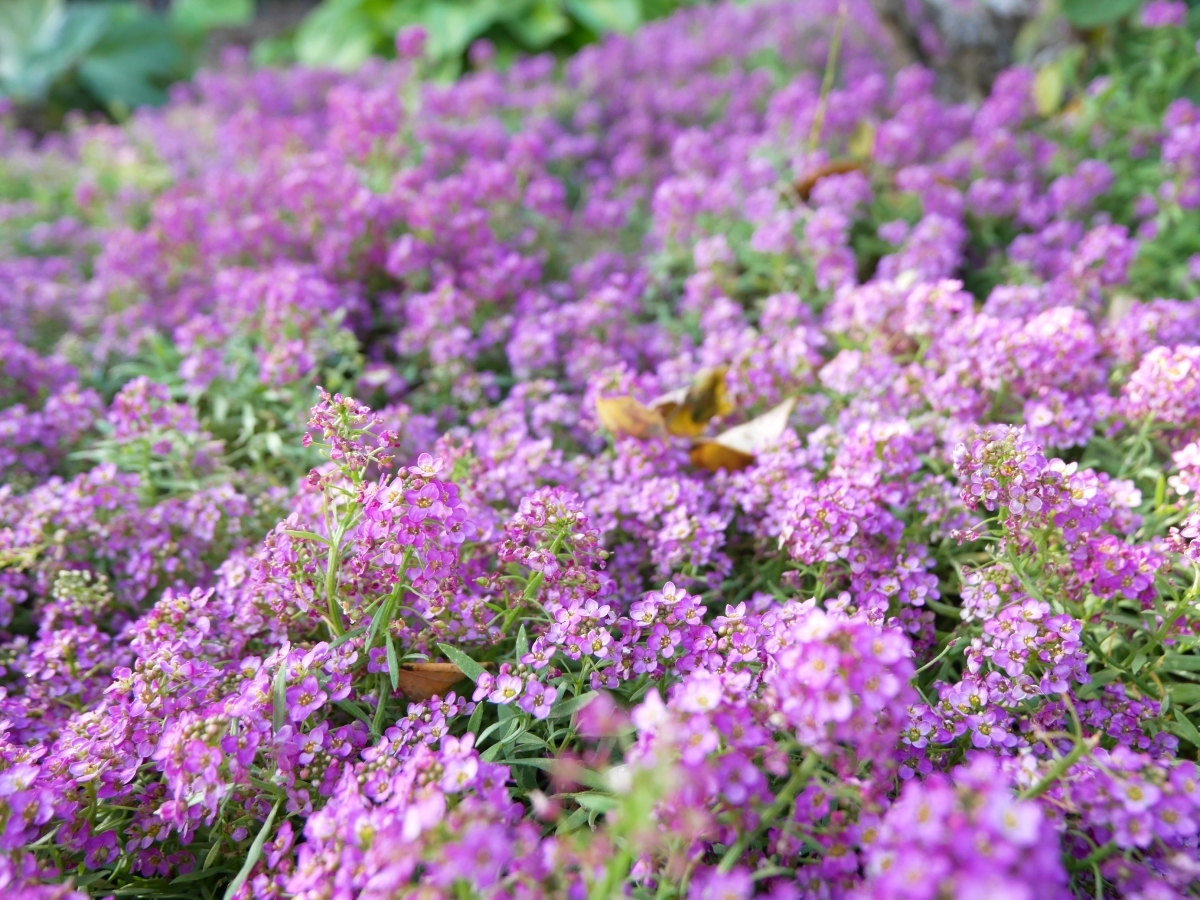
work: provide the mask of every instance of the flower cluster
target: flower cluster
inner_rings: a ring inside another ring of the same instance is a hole
[[[122,124],[85,123],[36,141],[0,108],[0,894],[78,899],[171,893],[253,900],[391,898],[865,898],[1194,896],[1200,884],[1195,758],[1200,743],[1200,215],[1200,107],[1177,96],[1195,66],[1197,21],[1176,2],[1145,3],[1139,21],[1106,31],[1104,52],[1002,71],[980,103],[952,103],[932,70],[904,66],[870,0],[697,4],[571,56],[503,60],[481,39],[457,81],[432,77],[419,30],[397,35],[397,58],[346,72],[254,67],[237,55]],[[942,65],[941,19],[923,19],[918,57]]]

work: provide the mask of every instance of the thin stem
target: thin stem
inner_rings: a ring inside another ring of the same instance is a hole
[[[916,670],[916,674],[922,673],[944,658],[958,643],[958,637],[950,639],[945,648],[936,656],[924,665]]]
[[[817,149],[823,127],[829,95],[832,89],[837,62],[839,56],[843,33],[848,11],[846,0],[841,0],[832,37],[818,105],[810,131],[808,149],[811,154]]]
[[[818,758],[815,754],[808,754],[777,795],[775,800],[764,812],[757,826],[749,832],[744,834],[727,850],[718,867],[720,873],[728,873],[753,842],[759,838],[784,812],[811,777],[817,766]]]

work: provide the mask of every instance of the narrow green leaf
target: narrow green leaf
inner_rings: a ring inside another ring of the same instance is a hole
[[[523,657],[529,653],[530,648],[524,624],[522,624],[515,639],[515,650],[518,661]]]
[[[296,538],[315,541],[329,547],[329,539],[310,531],[286,529],[283,531],[290,536]]]
[[[1140,4],[1140,0],[1063,0],[1061,8],[1064,16],[1073,27],[1085,30],[1101,27],[1111,24],[1135,11]]]
[[[364,651],[368,652],[374,646],[376,638],[386,619],[390,618],[391,602],[391,598],[388,598],[372,615],[371,622],[367,634]]]
[[[580,806],[593,811],[604,813],[617,808],[619,804],[618,800],[610,795],[594,792],[587,792],[574,795],[574,799]]]
[[[286,702],[286,673],[287,667],[286,660],[281,660],[273,682],[272,690],[273,704],[272,719],[273,731],[278,732],[286,722],[287,711]]]
[[[231,900],[237,893],[250,874],[262,853],[265,842],[272,828],[282,801],[277,800],[263,826],[251,846],[247,857],[238,873],[228,887],[224,896],[224,900]]]
[[[393,640],[389,632],[385,635],[388,667],[390,677],[393,691],[398,690],[399,676],[399,661]]]
[[[478,734],[482,720],[485,704],[481,702],[476,704],[475,708],[468,722],[467,731],[472,734]]]
[[[1187,706],[1200,701],[1200,684],[1189,684],[1177,683],[1169,686],[1168,691],[1173,702],[1178,705]]]
[[[602,774],[586,769],[572,767],[569,777],[572,781],[594,790],[606,791],[611,788]],[[561,762],[555,759],[541,758],[520,758],[507,760],[505,765],[514,766],[526,766],[553,773],[561,766]]]
[[[1159,665],[1159,669],[1165,671],[1200,671],[1200,655],[1196,654],[1167,654],[1162,659]]]
[[[359,626],[349,631],[329,643],[329,650],[335,649],[345,643],[365,633],[368,629],[364,626]]]
[[[510,718],[506,720],[501,720],[494,723],[477,736],[476,745],[477,747],[492,734],[502,728],[507,728],[509,725],[517,720]],[[503,743],[503,737],[496,742]]]
[[[219,27],[229,27],[245,25],[254,18],[254,0],[174,0],[170,8],[170,16],[173,22],[185,30],[200,33]]]
[[[611,31],[626,33],[633,31],[642,21],[642,8],[638,0],[564,0],[564,5],[572,17],[598,34],[604,34]]]
[[[1167,728],[1177,736],[1189,742],[1196,748],[1200,748],[1200,732],[1178,706],[1174,711],[1176,721],[1167,723]]]
[[[183,884],[203,880],[207,878],[212,878],[233,870],[227,868],[219,867],[212,867],[207,869],[197,870],[190,872],[175,878],[169,883],[172,885]],[[79,879],[75,879],[76,886],[79,887]]]
[[[555,832],[560,835],[568,834],[581,828],[587,823],[590,812],[588,809],[581,807],[565,819],[561,821]]]
[[[344,701],[334,701],[336,706],[354,717],[365,724],[370,728],[373,724],[369,717],[359,708],[356,705],[343,700]]]
[[[589,704],[594,698],[598,696],[598,692],[590,691],[578,696],[560,701],[553,706],[548,718],[553,719],[571,716]]]
[[[463,673],[474,682],[478,682],[485,671],[483,667],[460,650],[444,643],[439,643],[438,646],[447,659],[462,669]]]

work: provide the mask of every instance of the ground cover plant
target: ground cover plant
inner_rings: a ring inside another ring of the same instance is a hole
[[[1198,893],[1200,809],[1200,507],[1200,114],[1195,30],[1182,3],[1152,2],[1104,50],[1055,71],[1006,70],[980,106],[943,103],[927,70],[889,71],[887,38],[864,3],[703,6],[585,49],[563,66],[538,56],[499,70],[477,45],[472,73],[452,85],[423,80],[422,34],[401,32],[397,59],[349,73],[233,68],[178,88],[167,107],[34,142],[10,126],[0,159],[0,479],[0,891],[5,897],[354,898],[1169,898]]]

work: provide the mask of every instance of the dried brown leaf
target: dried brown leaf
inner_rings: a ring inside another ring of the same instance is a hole
[[[695,437],[701,434],[711,419],[728,414],[734,408],[728,398],[726,383],[727,367],[721,366],[716,368],[701,370],[679,400],[675,398],[679,391],[674,391],[659,398],[651,405],[664,416],[667,431],[676,436]]]
[[[735,470],[744,469],[754,461],[756,454],[779,439],[787,428],[788,420],[796,404],[796,398],[789,398],[762,415],[741,425],[733,427],[712,439],[696,442],[690,453],[690,460],[696,466],[713,471],[720,469]]]
[[[596,402],[597,414],[602,426],[615,435],[626,435],[643,440],[653,437],[665,437],[667,433],[662,414],[656,410],[647,407],[632,397],[625,396],[606,398],[599,398]]]
[[[714,440],[704,440],[695,443],[689,452],[689,459],[693,465],[710,471],[726,470],[735,471],[747,468],[754,462],[755,458],[753,454],[747,454],[735,449],[723,445]]]
[[[399,668],[398,686],[401,692],[411,700],[422,701],[435,695],[444,696],[449,689],[466,677],[464,672],[454,663],[443,663],[425,662],[402,664]]]
[[[820,180],[831,175],[842,174],[866,168],[861,160],[845,159],[827,162],[810,170],[801,178],[794,183],[795,190],[802,201],[807,201],[813,189]]]

